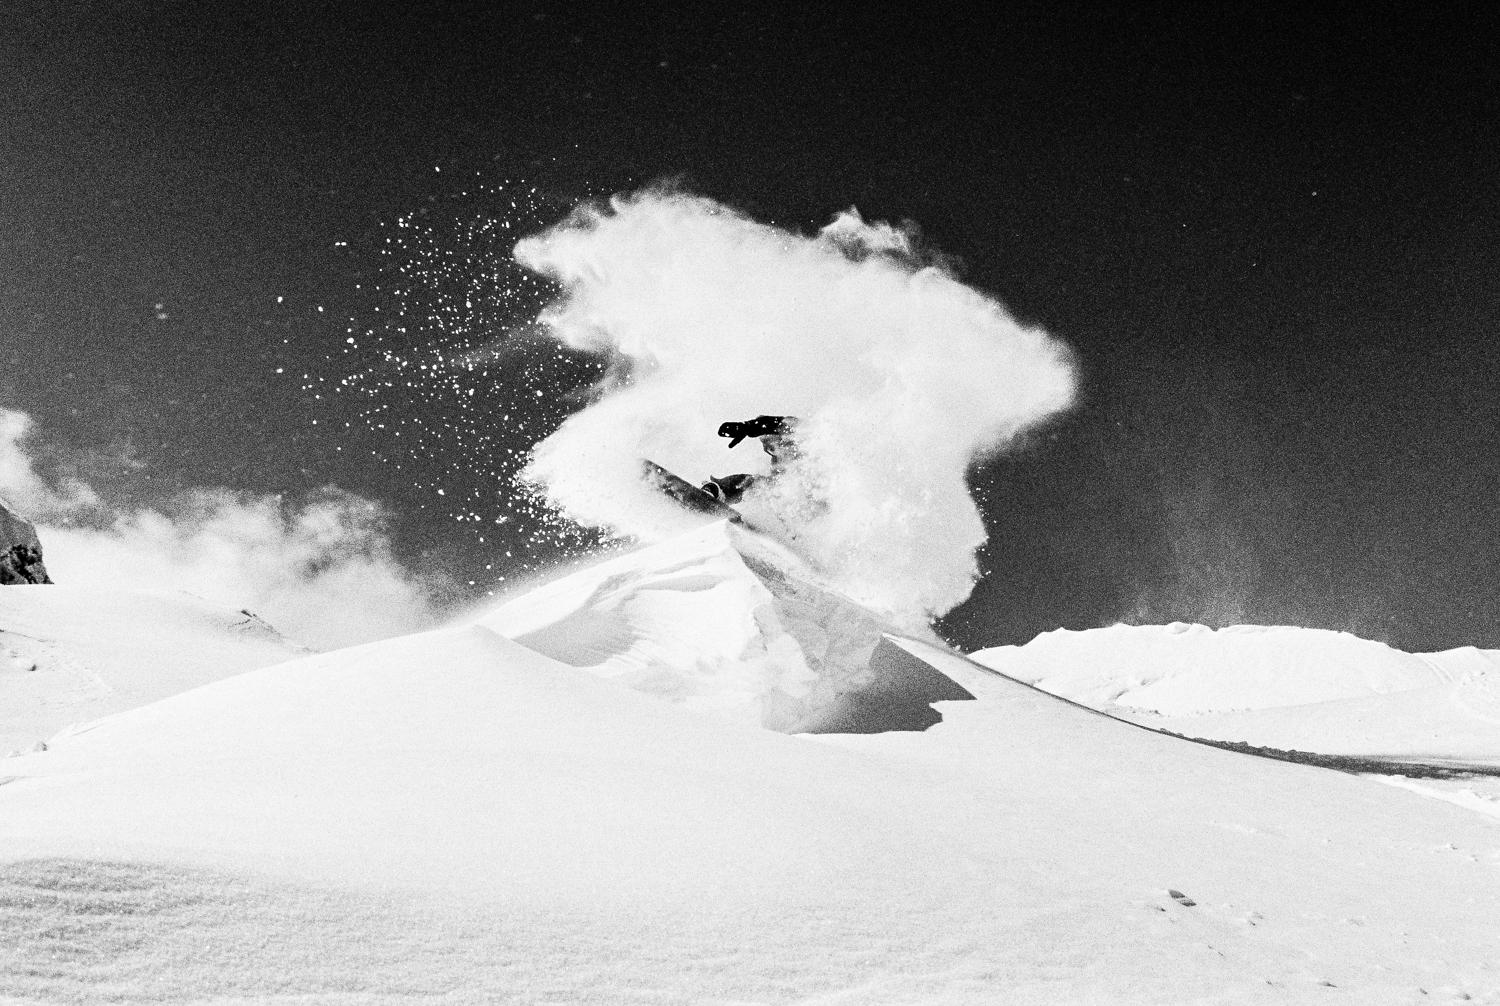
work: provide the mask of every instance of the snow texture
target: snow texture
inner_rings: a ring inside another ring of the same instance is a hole
[[[185,593],[61,586],[12,586],[0,591],[0,753],[30,749],[68,726],[144,705],[220,678],[292,659],[309,651],[287,640],[249,611],[219,606]]]
[[[93,722],[42,751],[0,761],[0,1002],[852,1004],[1500,1002],[1500,827],[1474,808],[1350,775],[1208,748],[1120,721],[995,674],[928,641],[885,641],[962,686],[975,699],[940,703],[943,720],[923,733],[785,735],[659,694],[543,654],[488,627],[479,621],[256,669]],[[532,606],[535,634],[553,626],[549,648],[579,660],[649,671],[652,653],[681,654],[690,638],[728,653],[742,644],[757,596],[738,570],[702,584],[727,595],[706,612],[696,591],[670,582],[671,546],[620,558],[598,584],[635,583],[620,606],[543,597],[509,601],[507,619]],[[726,559],[708,531],[670,544],[687,577]],[[727,665],[694,681],[734,685]],[[1291,660],[1299,635],[1276,636]]]
[[[784,732],[851,728],[869,718],[856,715],[853,705],[878,684],[871,662],[890,624],[824,585],[795,557],[764,538],[719,521],[660,545],[620,556],[532,590],[485,613],[477,622],[552,658],[659,697]],[[960,697],[945,679],[932,675],[909,690],[884,689],[881,712],[887,722],[901,720],[935,699]]]

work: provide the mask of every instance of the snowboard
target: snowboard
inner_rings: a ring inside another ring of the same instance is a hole
[[[738,511],[691,483],[650,460],[642,459],[642,468],[647,481],[668,496],[689,509],[721,519],[727,519],[740,525],[745,522]]]

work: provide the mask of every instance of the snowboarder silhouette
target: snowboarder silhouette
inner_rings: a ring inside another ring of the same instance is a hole
[[[737,503],[753,485],[762,479],[777,477],[797,455],[794,432],[796,421],[794,417],[763,415],[744,422],[726,421],[719,426],[718,436],[730,439],[729,448],[733,448],[747,438],[755,437],[761,440],[763,450],[771,459],[771,472],[766,476],[739,474],[712,477],[702,485],[703,491],[723,503],[730,504]]]

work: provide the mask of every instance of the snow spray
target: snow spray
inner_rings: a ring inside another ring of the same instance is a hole
[[[1072,403],[1076,385],[1070,349],[1041,330],[1020,325],[992,298],[959,282],[946,268],[923,257],[906,231],[845,212],[812,238],[756,222],[707,198],[655,189],[578,208],[558,226],[517,243],[516,260],[562,285],[562,295],[540,318],[555,337],[572,348],[603,353],[611,366],[593,401],[537,446],[526,474],[574,521],[650,540],[670,532],[672,507],[642,481],[638,459],[649,458],[693,480],[734,472],[765,471],[766,459],[753,439],[730,451],[715,434],[720,422],[769,414],[799,418],[797,463],[767,488],[795,524],[798,548],[847,595],[906,624],[922,623],[966,599],[978,574],[974,554],[986,536],[964,476],[971,463]]]

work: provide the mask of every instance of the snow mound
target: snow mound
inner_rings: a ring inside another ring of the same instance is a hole
[[[185,593],[50,585],[6,587],[0,594],[0,755],[34,746],[66,726],[130,709],[232,675],[306,655],[306,649],[285,639],[253,614],[206,601]]]
[[[822,584],[799,560],[766,538],[719,521],[574,573],[505,602],[479,616],[474,622],[561,662],[682,705],[784,732],[920,728],[937,720],[928,707],[931,701],[964,697],[962,691],[924,667],[917,669],[881,643],[889,627],[880,617]]]
[[[1435,987],[1472,1000],[1494,986],[1496,831],[1479,814],[1348,776],[1195,746],[1103,717],[986,672],[934,646],[902,640],[903,652],[971,686],[975,696],[927,733],[795,737],[709,718],[554,661],[476,625],[351,648],[250,672],[93,724],[43,752],[10,761],[0,791],[0,994],[20,1001],[295,1002],[969,1003],[1314,1001],[1336,986],[1352,1002],[1413,1002]]]
[[[1465,657],[1417,656],[1343,632],[1293,627],[1234,626],[1221,630],[1175,622],[1166,626],[1117,626],[1081,631],[1062,629],[1043,634],[1024,645],[984,649],[971,654],[975,661],[1064,697],[1098,708],[1131,710],[1173,716],[1279,707],[1390,693],[1448,683],[1462,674]]]
[[[435,631],[318,655],[237,676],[88,725],[57,739],[47,752],[9,760],[0,847],[14,854],[45,836],[47,852],[74,855],[106,846],[130,856],[185,858],[207,867],[259,869],[373,885],[412,883],[468,891],[496,884],[515,898],[628,897],[618,870],[641,855],[635,885],[700,883],[759,859],[755,846],[796,844],[810,809],[768,782],[794,778],[806,770],[793,739],[696,715],[560,664],[480,626]],[[715,780],[745,794],[758,787],[763,797],[720,803]],[[825,801],[836,786],[827,779],[815,787]]]

